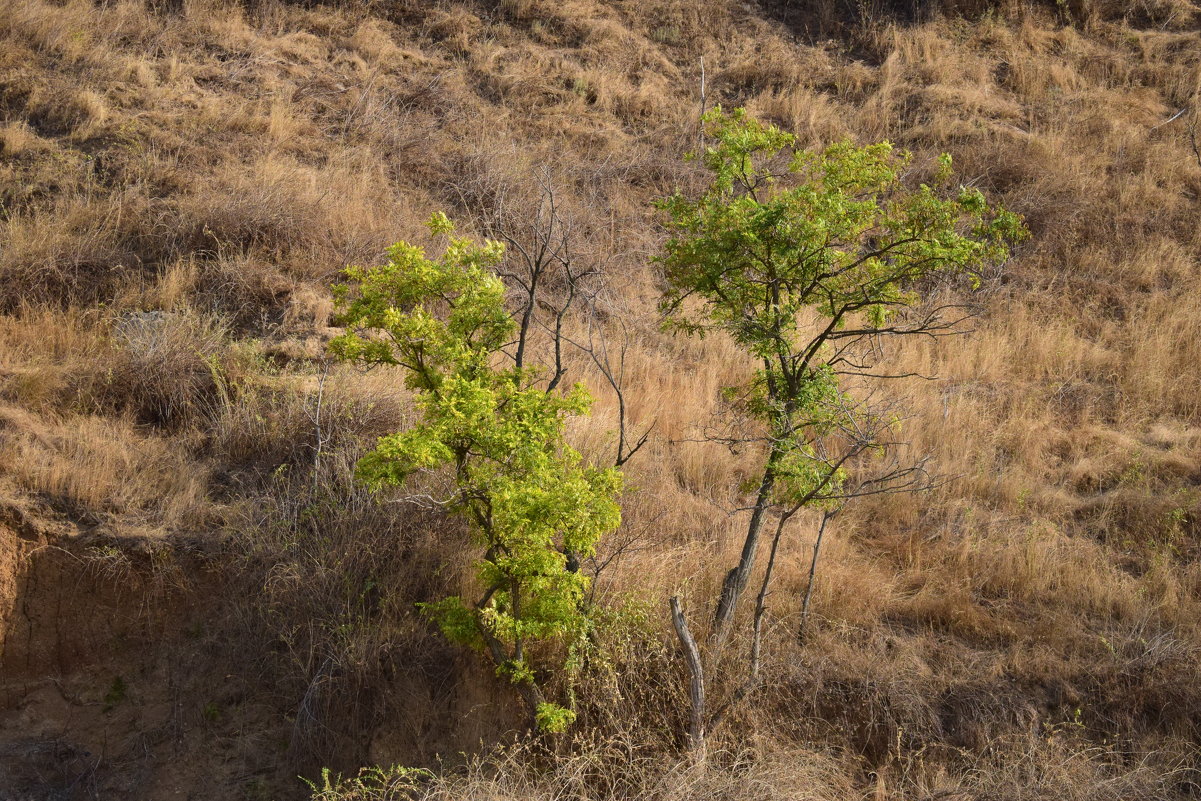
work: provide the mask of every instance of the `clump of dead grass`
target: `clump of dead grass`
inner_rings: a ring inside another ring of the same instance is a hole
[[[51,427],[13,414],[7,414],[0,439],[0,452],[9,467],[6,472],[18,487],[88,525],[119,522],[167,530],[192,530],[205,527],[214,519],[212,503],[208,497],[208,475],[197,467],[178,444],[160,437],[140,435],[128,421],[89,416],[66,419]]]

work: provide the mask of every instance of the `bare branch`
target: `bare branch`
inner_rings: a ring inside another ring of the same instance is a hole
[[[798,631],[799,639],[804,642],[813,588],[814,586],[818,559],[826,527],[830,519],[837,514],[838,509],[834,511],[824,511],[822,516],[820,525],[815,539],[806,590],[802,605],[801,619]]]
[[[673,625],[681,646],[690,676],[690,702],[689,749],[698,761],[703,761],[705,754],[705,686],[703,668],[698,647],[695,639],[691,633],[680,605],[678,596],[672,596],[669,602]]]
[[[1201,94],[1194,95],[1193,104],[1193,113],[1188,126],[1189,137],[1191,148],[1197,161],[1199,167],[1201,167],[1201,146],[1198,141],[1198,118],[1201,117]]]
[[[323,407],[325,386],[332,360],[326,357],[321,359],[321,369],[316,396],[314,412],[310,418],[313,424],[315,432],[315,441],[312,472],[312,492],[314,499],[318,492],[320,476],[320,464],[324,449],[329,437],[322,426],[321,417]]]

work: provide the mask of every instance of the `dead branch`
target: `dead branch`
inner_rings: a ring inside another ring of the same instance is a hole
[[[806,590],[803,600],[798,635],[799,640],[803,643],[806,637],[807,625],[819,554],[827,524],[832,517],[836,515],[838,510],[832,511],[828,510],[823,513],[813,549]]]
[[[673,625],[681,645],[690,676],[690,697],[689,750],[697,761],[703,761],[705,757],[705,687],[703,671],[699,650],[695,639],[691,633],[681,608],[678,596],[672,596],[669,601]]]

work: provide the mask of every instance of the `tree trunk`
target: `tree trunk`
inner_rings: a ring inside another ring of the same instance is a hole
[[[537,715],[540,707],[545,701],[545,697],[537,684],[531,680],[514,682],[513,685],[525,704],[529,713],[529,723],[531,732],[538,732],[538,727]],[[493,661],[497,668],[505,668],[512,660],[506,652],[504,644],[492,634],[482,623],[478,628],[488,648]]]
[[[796,507],[781,515],[773,538],[768,561],[759,593],[757,597],[753,622],[752,643],[749,665],[749,681],[753,683],[757,682],[759,677],[762,636],[762,622],[766,612],[766,600],[770,588],[779,547],[786,524],[800,507]]]
[[[708,722],[708,731],[716,731],[728,713],[748,695],[760,686],[760,671],[763,621],[766,613],[766,600],[771,584],[779,546],[786,523],[801,507],[795,507],[781,515],[772,543],[760,591],[757,598],[752,627],[752,638],[747,675],[726,704],[715,712]]]
[[[771,504],[771,492],[774,487],[776,454],[774,452],[766,466],[748,528],[739,563],[736,567],[730,570],[724,580],[715,615],[713,636],[718,648],[723,644],[727,636],[740,598],[747,585],[754,563],[765,516]]]

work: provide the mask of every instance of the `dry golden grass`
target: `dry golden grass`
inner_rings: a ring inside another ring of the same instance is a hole
[[[462,530],[400,504],[375,505],[348,481],[354,456],[410,415],[396,377],[336,368],[320,381],[331,310],[326,287],[345,263],[373,261],[390,241],[422,238],[421,222],[440,207],[475,231],[500,207],[518,215],[539,192],[531,170],[547,164],[577,225],[579,249],[605,265],[610,301],[629,338],[625,380],[633,430],[656,424],[649,444],[628,467],[624,524],[598,588],[603,599],[650,609],[639,646],[620,656],[625,675],[580,700],[595,742],[564,745],[560,756],[508,755],[447,776],[429,797],[633,798],[1173,798],[1195,792],[1201,703],[1201,313],[1201,158],[1188,134],[1201,112],[1197,5],[1183,0],[1034,2],[905,4],[518,1],[318,5],[0,0],[0,470],[6,491],[85,526],[166,533],[225,532],[245,590],[237,636],[277,649],[253,662],[297,763],[431,762],[435,754],[471,750],[506,729],[505,705],[480,667],[441,644],[410,607],[469,575]],[[889,361],[939,378],[890,388],[909,405],[906,439],[952,480],[928,495],[867,501],[847,509],[828,534],[814,596],[815,627],[803,647],[793,637],[816,523],[799,516],[786,539],[770,611],[766,685],[720,732],[731,752],[694,775],[671,763],[682,721],[683,673],[666,634],[665,596],[682,591],[698,628],[741,538],[740,487],[757,461],[698,440],[721,389],[747,371],[725,340],[683,341],[658,332],[655,316],[657,226],[648,201],[697,178],[678,156],[695,145],[701,57],[710,104],[743,105],[810,144],[889,138],[925,158],[946,149],[962,177],[1025,216],[1035,238],[974,297],[981,310],[970,335],[895,349]],[[570,367],[598,396],[592,417],[572,422],[572,439],[593,458],[611,460],[616,403],[578,353]]]
[[[208,496],[208,478],[175,443],[160,438],[139,436],[131,425],[122,421],[92,417],[66,420],[51,430],[21,426],[16,417],[6,415],[0,455],[10,467],[10,476],[21,490],[47,500],[91,525],[117,518],[122,524],[171,530],[196,530],[212,523]]]

